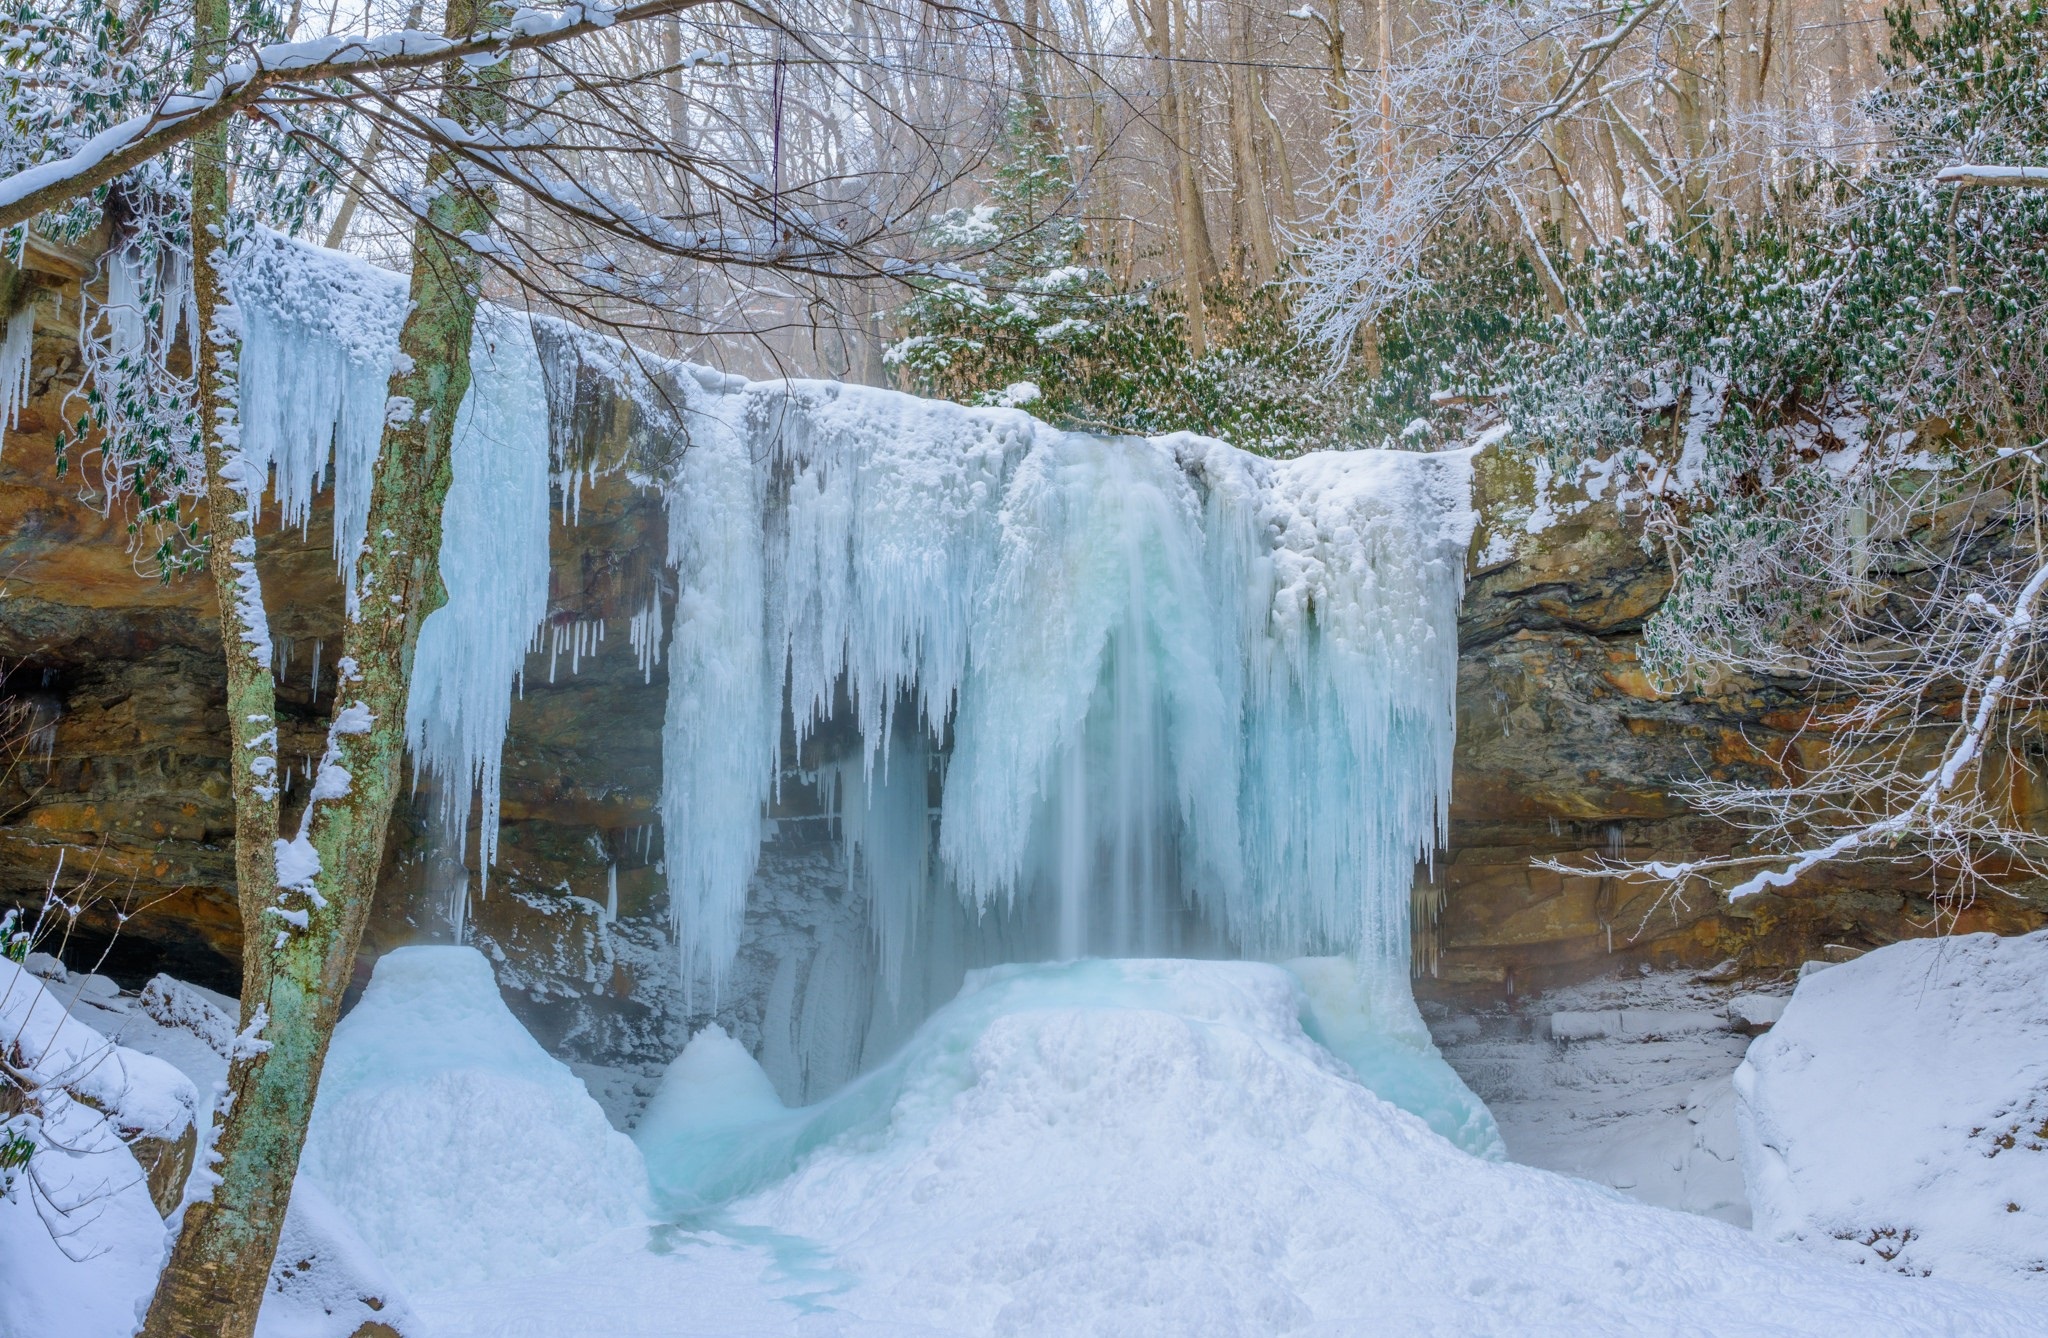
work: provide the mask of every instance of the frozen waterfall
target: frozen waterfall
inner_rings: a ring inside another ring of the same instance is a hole
[[[786,709],[798,749],[837,712],[850,713],[860,747],[829,764],[850,865],[866,889],[886,995],[940,925],[934,903],[958,903],[973,922],[962,963],[1092,956],[1356,954],[1404,977],[1413,866],[1442,834],[1454,727],[1455,611],[1471,522],[1467,455],[1360,452],[1273,463],[1203,438],[1120,439],[1057,431],[1016,410],[974,409],[834,383],[742,383],[698,374],[686,400],[687,451],[668,490],[678,587],[664,753],[670,889],[688,971],[713,990],[733,959],[760,840],[758,818],[779,778]]]
[[[455,832],[480,802],[489,866],[507,702],[547,606],[550,485],[569,524],[584,480],[574,410],[593,385],[629,408],[669,512],[668,563],[674,574],[660,805],[672,926],[687,992],[704,1008],[729,990],[774,804],[788,786],[809,787],[831,811],[848,890],[865,917],[867,942],[840,952],[832,1000],[769,1002],[781,1036],[832,1085],[880,1057],[983,965],[1089,957],[1344,955],[1407,1013],[1408,906],[1415,866],[1444,835],[1454,729],[1457,604],[1470,529],[1470,453],[1354,452],[1269,461],[1201,437],[1116,438],[1056,430],[1018,410],[970,408],[833,382],[752,382],[635,353],[608,339],[487,306],[478,320],[475,381],[463,408],[442,555],[450,602],[427,621],[414,675],[410,740]],[[287,520],[299,523],[331,460],[337,496],[336,551],[346,562],[359,539],[404,290],[397,277],[293,243],[261,246],[235,288],[249,334],[243,399],[254,446],[274,461]],[[659,596],[626,639],[651,674],[662,613]]]

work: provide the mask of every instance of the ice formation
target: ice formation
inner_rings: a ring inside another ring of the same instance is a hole
[[[2038,1331],[2039,1312],[2017,1297],[1858,1270],[1775,1247],[1719,1222],[1642,1205],[1580,1180],[1467,1155],[1377,1093],[1411,1086],[1392,1053],[1360,1083],[1303,1028],[1314,1013],[1343,1012],[1344,970],[1303,988],[1329,964],[1094,960],[996,967],[978,974],[888,1063],[818,1106],[789,1111],[742,1046],[707,1030],[673,1067],[637,1134],[658,1197],[693,1228],[667,1239],[659,1263],[606,1248],[487,1297],[477,1290],[431,1307],[469,1335],[548,1308],[562,1334],[678,1332],[673,1302],[610,1303],[629,1284],[643,1299],[690,1296],[694,1279],[725,1296],[785,1296],[780,1314],[679,1331],[728,1335],[809,1332],[852,1334],[1140,1335],[1661,1333],[1742,1334],[2024,1334]],[[752,1242],[773,1250],[735,1284],[729,1259]]]
[[[496,846],[500,765],[511,696],[530,642],[546,616],[551,452],[549,405],[531,319],[488,302],[479,307],[471,348],[471,386],[458,411],[439,565],[448,602],[427,618],[416,653],[406,732],[416,766],[435,780],[440,819],[460,854],[473,801],[480,815],[482,879],[487,881]],[[257,234],[236,266],[233,289],[243,324],[240,386],[245,455],[271,470],[284,524],[306,524],[314,496],[331,469],[334,489],[334,550],[353,607],[353,562],[363,543],[373,476],[407,298],[404,277],[269,234]],[[453,890],[449,916],[459,933],[467,907],[467,886]]]
[[[1455,606],[1471,526],[1468,455],[1359,452],[1269,462],[1202,438],[1119,439],[1056,430],[1014,409],[971,409],[874,389],[815,382],[750,383],[486,307],[480,314],[441,555],[450,602],[426,624],[417,661],[408,734],[456,829],[480,793],[485,868],[493,855],[498,770],[510,692],[546,610],[548,498],[558,482],[566,518],[590,466],[571,440],[592,368],[657,442],[678,594],[668,630],[663,812],[672,915],[688,984],[715,999],[734,961],[789,719],[805,772],[836,803],[849,877],[867,900],[878,1026],[898,1039],[979,964],[1092,955],[1352,955],[1371,977],[1404,977],[1411,870],[1442,833],[1454,722]],[[300,521],[331,457],[343,560],[357,549],[404,291],[397,277],[273,238],[257,238],[235,280],[247,332],[243,396],[252,454],[274,463],[286,521]],[[659,597],[625,630],[645,675],[662,653]],[[541,641],[574,667],[605,630],[578,624]],[[808,746],[835,715],[834,738],[858,737],[852,752]]]
[[[284,524],[305,526],[314,497],[331,473],[334,491],[333,545],[350,601],[354,599],[353,565],[363,540],[390,379],[408,292],[404,277],[265,233],[252,237],[234,272],[231,288],[242,322],[243,343],[239,359],[243,454],[256,466],[274,468],[274,486]]]
[[[547,616],[551,463],[547,407],[531,323],[525,316],[488,304],[479,309],[471,357],[471,386],[458,415],[453,446],[453,478],[444,508],[440,569],[448,602],[429,616],[420,634],[407,713],[407,737],[416,765],[434,777],[444,830],[454,834],[458,857],[463,848],[472,792],[479,798],[480,891],[496,856],[502,751],[513,691],[534,632]],[[468,888],[458,886],[451,896],[450,919],[459,934],[464,921]]]
[[[411,946],[382,956],[363,998],[336,1029],[302,1159],[301,1174],[319,1188],[407,1288],[425,1290],[506,1277],[568,1253],[603,1233],[645,1220],[642,1160],[628,1139],[611,1128],[579,1079],[540,1047],[504,1006],[488,962],[472,948]]]
[[[746,383],[697,372],[686,387],[688,446],[670,487],[671,545],[678,585],[664,754],[671,901],[690,979],[716,988],[733,958],[760,843],[759,818],[779,777],[785,700],[799,745],[843,708],[861,740],[852,756],[819,759],[879,940],[882,994],[899,999],[907,965],[938,950],[950,900],[969,913],[959,964],[1087,956],[1347,953],[1370,973],[1404,979],[1413,865],[1442,833],[1454,721],[1455,609],[1471,522],[1468,455],[1358,452],[1273,463],[1202,438],[1120,439],[1058,431],[1015,410],[973,409],[836,383]],[[957,972],[925,1004],[950,996]]]
[[[4,334],[0,334],[0,435],[16,426],[20,409],[29,399],[35,313],[32,304],[12,314],[6,321]],[[4,436],[0,436],[0,444],[4,444]]]

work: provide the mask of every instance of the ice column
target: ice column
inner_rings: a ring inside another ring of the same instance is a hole
[[[443,511],[440,570],[448,601],[427,618],[418,641],[407,713],[407,739],[416,765],[434,778],[440,820],[463,852],[474,791],[479,819],[480,891],[486,887],[497,844],[502,752],[514,688],[536,628],[546,616],[549,578],[550,458],[547,405],[530,319],[523,313],[484,303],[477,312],[471,350],[471,384],[454,424],[451,484]],[[467,886],[454,891],[448,913],[459,935],[465,919]]]
[[[783,701],[799,744],[846,702],[860,743],[851,757],[825,760],[852,876],[867,889],[881,999],[896,1007],[903,983],[1001,959],[1212,951],[1278,956],[1341,952],[1403,986],[1412,867],[1443,834],[1454,723],[1457,601],[1471,525],[1469,456],[1355,451],[1274,463],[1195,436],[1124,440],[1058,431],[1013,410],[967,409],[882,391],[808,382],[749,384],[704,378],[692,404],[690,446],[670,490],[671,542],[683,593],[673,634],[664,803],[671,893],[691,978],[717,982],[732,959],[760,840],[757,821],[779,766]],[[936,824],[922,810],[923,757],[950,744]]]

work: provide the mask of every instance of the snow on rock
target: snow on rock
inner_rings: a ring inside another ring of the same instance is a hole
[[[127,1143],[138,1137],[175,1141],[191,1128],[199,1105],[194,1084],[168,1063],[112,1042],[76,1016],[88,984],[104,978],[80,974],[52,984],[0,957],[0,1044],[39,1087],[39,1100],[5,1121],[9,1131],[25,1134],[38,1148],[0,1202],[0,1335],[61,1335],[65,1338],[126,1338],[134,1327],[135,1307],[150,1292],[163,1250],[164,1232],[143,1170]],[[93,1009],[107,1003],[104,990],[92,989]]]
[[[1781,1019],[1752,1045],[1736,1077],[1745,1172],[1760,1234],[1879,1268],[2018,1289],[2048,1301],[2048,990],[2048,931],[2011,939],[1983,934],[1902,942],[1803,977]]]
[[[412,946],[383,956],[361,1001],[336,1029],[301,1165],[301,1174],[321,1191],[409,1292],[513,1276],[644,1218],[645,1174],[632,1142],[612,1128],[579,1079],[537,1044],[504,1006],[486,959],[471,948]]]
[[[976,975],[960,999],[934,1016],[897,1061],[834,1098],[836,1131],[814,1126],[793,1174],[728,1209],[736,1223],[822,1244],[847,1279],[830,1306],[873,1327],[840,1332],[1174,1335],[1397,1333],[2038,1334],[2040,1313],[1999,1293],[1860,1273],[1785,1251],[1718,1223],[1634,1204],[1588,1183],[1469,1156],[1357,1083],[1301,1029],[1302,991],[1284,970],[1255,964],[1157,961],[1001,968]]]
[[[364,1325],[375,1322],[401,1335],[425,1333],[382,1262],[357,1234],[344,1215],[302,1174],[295,1181],[255,1338],[355,1338]]]
[[[1697,1213],[1746,1228],[1751,1220],[1742,1178],[1731,1078],[1749,1042],[1726,1021],[1733,989],[1683,973],[1620,974],[1476,1013],[1448,1014],[1440,1005],[1431,1009],[1432,1031],[1446,1061],[1488,1105],[1512,1160],[1604,1184],[1646,1204]]]
[[[1752,993],[1746,993],[1737,996],[1728,1003],[1727,1014],[1730,1023],[1735,1029],[1750,1035],[1756,1035],[1768,1030],[1781,1019],[1788,1001],[1785,997]]]
[[[16,1063],[42,1085],[66,1089],[109,1116],[120,1129],[132,1135],[171,1141],[193,1126],[200,1102],[193,1082],[171,1064],[113,1042],[72,1014],[71,1007],[79,998],[103,999],[102,991],[87,992],[86,984],[102,977],[74,976],[59,984],[48,983],[0,957],[0,1039],[6,1042]]]
[[[1725,1017],[1708,1012],[1684,1010],[1637,1009],[1629,1008],[1593,1012],[1559,1011],[1550,1016],[1550,1032],[1554,1040],[1570,1042],[1597,1039],[1646,1038],[1664,1038],[1698,1032],[1725,1030],[1729,1024]]]

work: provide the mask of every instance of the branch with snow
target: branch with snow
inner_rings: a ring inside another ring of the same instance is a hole
[[[439,65],[497,61],[514,51],[540,48],[626,24],[673,15],[709,4],[712,0],[647,0],[616,8],[576,2],[551,10],[520,9],[502,26],[457,39],[411,29],[366,36],[342,35],[265,46],[230,64],[200,89],[167,94],[152,109],[107,128],[69,156],[27,168],[0,180],[0,229],[12,227],[107,183],[237,113],[256,110],[269,97],[292,89],[297,97],[319,98],[322,82],[344,77],[356,78]]]
[[[1984,186],[1993,187],[2023,187],[2048,188],[2048,167],[1983,165],[1952,165],[1941,169],[1933,178],[1936,184],[1964,187]]]

